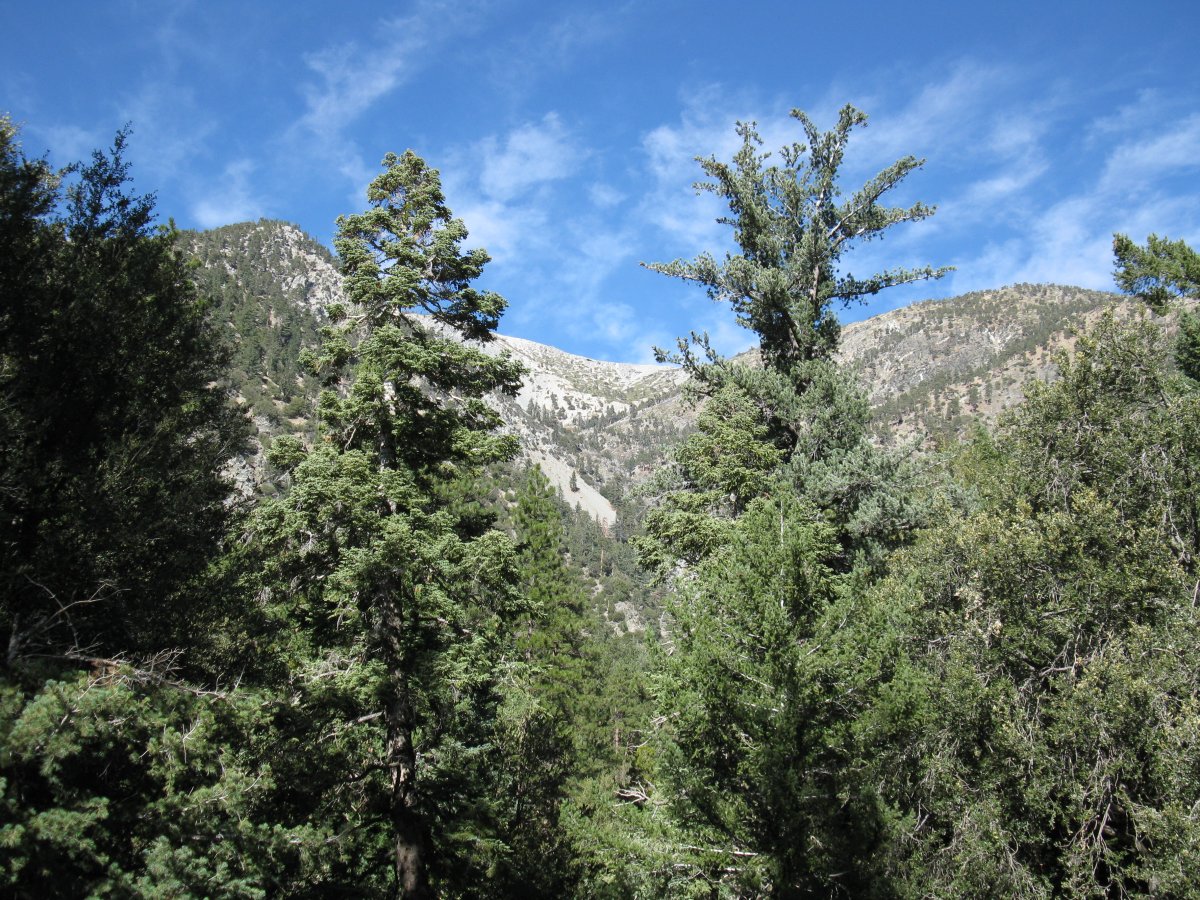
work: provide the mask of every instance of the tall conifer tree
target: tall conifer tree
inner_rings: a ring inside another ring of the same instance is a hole
[[[836,365],[839,308],[894,286],[942,275],[944,268],[891,269],[861,280],[840,270],[841,259],[855,244],[877,238],[894,225],[932,215],[928,206],[886,207],[882,198],[922,163],[906,156],[846,197],[838,181],[847,141],[867,117],[847,105],[833,130],[821,133],[803,112],[793,111],[806,139],[782,148],[778,164],[769,164],[754,124],[738,125],[742,146],[731,162],[698,160],[711,180],[696,186],[726,200],[738,252],[650,266],[657,271],[701,284],[759,338],[760,368],[719,358],[702,335],[680,340],[678,353],[660,355],[683,364],[710,405],[677,457],[676,483],[647,521],[644,557],[677,579],[667,602],[666,644],[656,681],[664,732],[662,781],[679,824],[692,835],[678,865],[689,877],[735,890],[864,894],[870,882],[871,846],[880,832],[871,793],[850,780],[833,673],[847,662],[837,644],[820,637],[840,597],[880,569],[884,555],[915,522],[902,458],[872,446],[866,433],[868,406],[860,387]]]
[[[389,860],[402,897],[430,897],[438,884],[468,879],[488,838],[469,825],[480,809],[478,778],[485,774],[511,622],[519,608],[510,542],[498,532],[465,531],[436,498],[436,485],[512,454],[514,439],[494,434],[499,418],[483,399],[491,391],[515,392],[521,368],[506,356],[487,355],[478,344],[489,341],[505,304],[501,296],[471,287],[489,258],[482,250],[461,251],[467,230],[445,205],[438,173],[412,152],[388,156],[369,190],[367,211],[340,219],[337,243],[351,307],[333,310],[322,349],[309,360],[329,387],[320,400],[320,443],[307,454],[293,441],[277,442],[273,457],[292,472],[288,497],[265,506],[251,526],[254,555],[266,569],[255,579],[279,615],[302,626],[297,634],[279,633],[290,681],[309,717],[296,739],[310,743],[307,815],[329,816],[331,808],[383,839],[358,845],[369,859],[339,861],[350,883],[381,885],[376,876],[350,871]]]
[[[236,415],[217,383],[223,358],[170,230],[154,226],[153,198],[128,194],[128,168],[123,159],[125,133],[119,134],[111,154],[95,153],[90,164],[58,173],[21,157],[13,127],[0,119],[0,433],[0,593],[6,598],[0,616],[8,668],[28,657],[144,656],[184,639],[185,600],[180,591],[215,555],[227,521],[229,485],[220,472],[242,435]]]

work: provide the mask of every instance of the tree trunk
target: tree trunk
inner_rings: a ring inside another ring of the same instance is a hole
[[[394,838],[394,858],[398,895],[406,900],[433,897],[427,874],[425,860],[425,840],[421,821],[416,808],[416,762],[412,739],[412,709],[406,686],[402,683],[403,673],[393,672],[393,688],[395,692],[387,707],[387,756],[390,774],[389,814]]]
[[[404,632],[403,601],[392,591],[379,598],[382,607],[380,644],[387,655],[390,686],[390,696],[385,707],[386,725],[386,758],[390,778],[388,808],[393,840],[397,895],[406,900],[423,900],[434,896],[427,874],[424,827],[417,809],[416,760],[413,736],[415,717],[409,681],[411,666],[404,650]]]

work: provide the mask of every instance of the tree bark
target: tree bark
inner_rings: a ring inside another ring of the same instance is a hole
[[[390,776],[388,806],[394,844],[394,860],[397,894],[405,900],[424,900],[435,896],[428,878],[424,829],[417,806],[416,759],[413,737],[415,717],[409,681],[410,666],[404,651],[404,625],[401,602],[394,594],[381,598],[383,612],[381,623],[384,634],[381,643],[387,654],[391,695],[385,708],[386,726],[386,758]]]
[[[416,762],[412,739],[412,710],[407,691],[394,682],[398,690],[388,706],[388,721],[387,748],[390,771],[390,788],[389,809],[394,841],[394,864],[399,897],[409,900],[423,900],[434,896],[428,880],[426,865],[425,839],[419,815],[415,809],[416,793]]]

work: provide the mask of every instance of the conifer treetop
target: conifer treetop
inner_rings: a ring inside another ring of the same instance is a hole
[[[717,221],[732,226],[740,254],[727,253],[721,262],[707,251],[692,261],[647,264],[654,271],[705,285],[712,299],[732,305],[739,324],[759,334],[764,362],[779,371],[790,371],[803,362],[828,358],[836,351],[840,331],[834,308],[862,301],[888,287],[939,277],[951,270],[947,267],[892,268],[862,279],[839,269],[840,257],[855,244],[879,238],[891,225],[928,218],[936,209],[919,202],[907,207],[887,207],[880,200],[925,161],[908,155],[890,165],[847,198],[838,185],[838,174],[851,131],[866,124],[867,115],[847,104],[832,131],[821,132],[804,112],[795,108],[790,114],[804,128],[805,140],[781,148],[779,164],[768,164],[771,154],[762,150],[756,123],[739,122],[736,129],[743,143],[730,164],[710,157],[696,159],[711,180],[696,183],[697,191],[712,193],[728,202],[730,213]],[[694,365],[687,341],[681,341],[681,357],[659,351],[660,358]],[[692,341],[708,352],[707,338],[694,335]]]
[[[480,247],[463,252],[461,245],[469,234],[462,220],[453,217],[441,189],[440,174],[410,149],[400,156],[389,152],[382,162],[384,171],[373,180],[367,191],[369,207],[362,213],[338,217],[339,233],[334,243],[341,260],[348,298],[362,308],[373,325],[394,321],[409,312],[427,314],[442,325],[452,327],[469,340],[490,341],[507,302],[498,293],[476,290],[470,283],[480,275],[491,257]]]

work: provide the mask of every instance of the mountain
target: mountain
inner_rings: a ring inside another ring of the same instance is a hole
[[[889,440],[923,439],[936,442],[962,435],[973,422],[994,423],[1000,413],[1022,401],[1027,381],[1055,377],[1054,355],[1073,346],[1076,334],[1089,328],[1109,307],[1121,318],[1147,314],[1143,303],[1121,295],[1067,286],[1040,284],[1020,284],[1008,287],[970,293],[949,299],[921,302],[844,327],[840,358],[858,371],[870,397],[878,433]],[[1167,332],[1175,332],[1176,316],[1162,320]]]
[[[961,433],[974,421],[992,422],[1003,409],[1018,403],[1028,379],[1053,376],[1053,353],[1072,344],[1075,334],[1112,305],[1122,317],[1141,314],[1141,305],[1118,295],[1065,286],[1024,284],[911,305],[844,327],[841,358],[860,373],[870,397],[880,438],[935,443]],[[522,460],[538,463],[570,504],[579,507],[606,526],[614,524],[631,488],[661,466],[694,424],[696,413],[683,396],[684,375],[676,368],[606,362],[580,357],[526,339],[499,335],[488,352],[508,352],[525,365],[529,373],[518,397],[496,400],[507,427],[520,437]],[[325,306],[343,298],[335,259],[329,251],[290,223],[263,220],[181,235],[183,250],[197,259],[196,282],[214,301],[214,312],[235,351],[230,385],[253,420],[261,448],[275,433],[307,430],[316,384],[297,362],[301,347],[315,345]],[[258,455],[249,459],[240,476],[269,493]]]
[[[270,482],[262,478],[261,451],[275,434],[308,430],[308,412],[318,390],[315,381],[299,365],[300,349],[315,344],[327,305],[344,301],[336,261],[330,252],[290,223],[268,220],[181,234],[181,249],[197,261],[194,277],[200,290],[213,299],[213,315],[234,351],[230,388],[254,422],[255,452],[238,471],[240,482],[270,492]],[[669,448],[681,439],[693,419],[682,399],[683,373],[667,367],[621,364],[579,357],[531,341],[500,335],[485,349],[509,353],[525,365],[529,373],[517,398],[495,398],[507,425],[521,440],[522,460],[537,463],[568,500],[605,525],[613,525],[629,484],[661,464]]]
[[[532,341],[500,335],[489,346],[489,352],[507,352],[526,366],[527,374],[517,398],[500,398],[499,406],[508,427],[520,438],[522,458],[538,465],[569,502],[580,507],[607,526],[618,519],[615,507],[624,497],[631,482],[639,481],[664,461],[664,451],[680,441],[694,420],[681,395],[685,377],[680,370],[661,366],[614,363],[576,356]]]

